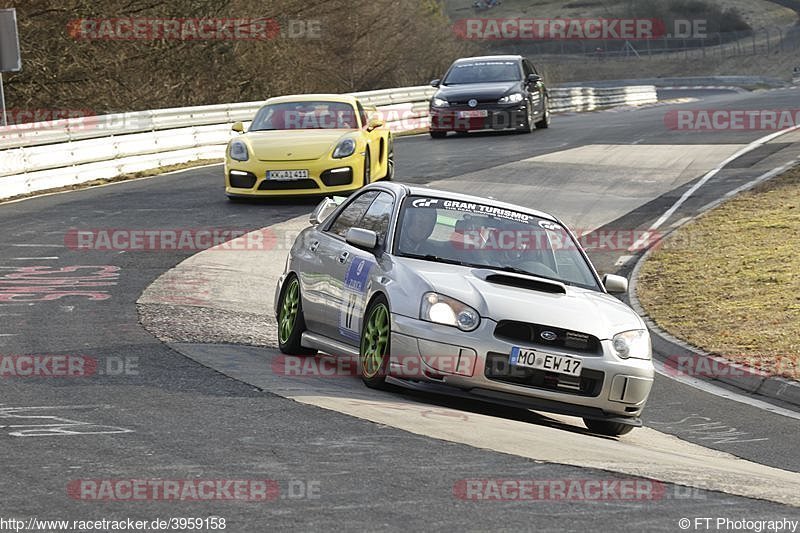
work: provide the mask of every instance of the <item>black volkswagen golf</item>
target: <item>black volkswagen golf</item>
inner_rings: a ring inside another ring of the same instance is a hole
[[[496,130],[515,129],[521,132],[530,132],[537,128],[547,128],[551,120],[548,106],[548,94],[542,78],[531,63],[524,57],[516,55],[499,55],[457,59],[448,70],[444,78],[433,80],[430,85],[438,88],[430,103],[430,135],[434,138],[442,138],[450,131],[466,132],[472,130]]]

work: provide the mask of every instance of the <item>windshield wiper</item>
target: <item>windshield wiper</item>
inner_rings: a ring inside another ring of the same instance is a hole
[[[474,266],[464,262],[453,259],[446,258],[438,256],[431,254],[425,254],[427,255],[408,253],[402,253],[401,257],[405,257],[443,263],[449,264],[453,264],[463,266]]]

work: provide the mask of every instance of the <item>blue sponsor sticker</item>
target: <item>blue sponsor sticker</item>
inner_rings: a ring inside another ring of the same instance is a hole
[[[364,292],[366,288],[366,283],[372,264],[367,259],[361,258],[357,258],[350,264],[344,280],[344,287],[347,289],[358,292]]]
[[[513,347],[511,352],[510,363],[512,365],[517,365],[518,360],[520,351],[519,347]]]

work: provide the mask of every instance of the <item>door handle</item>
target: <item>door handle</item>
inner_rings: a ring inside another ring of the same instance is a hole
[[[318,242],[320,241],[315,241],[310,245],[309,249],[312,253],[316,252],[320,243]]]
[[[350,255],[349,252],[345,251],[341,253],[338,258],[338,262],[344,264],[349,256]]]

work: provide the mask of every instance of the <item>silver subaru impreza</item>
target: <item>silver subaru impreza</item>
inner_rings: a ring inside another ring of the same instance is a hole
[[[627,279],[610,274],[600,279],[572,232],[556,218],[545,213],[483,198],[383,182],[369,185],[346,199],[325,199],[311,215],[311,226],[301,232],[294,243],[274,294],[280,351],[287,354],[314,355],[318,350],[332,355],[358,358],[361,378],[368,387],[379,388],[394,385],[520,407],[583,417],[589,430],[606,435],[622,435],[641,425],[640,416],[651,389],[654,374],[650,337],[642,318],[611,294],[627,291]]]

